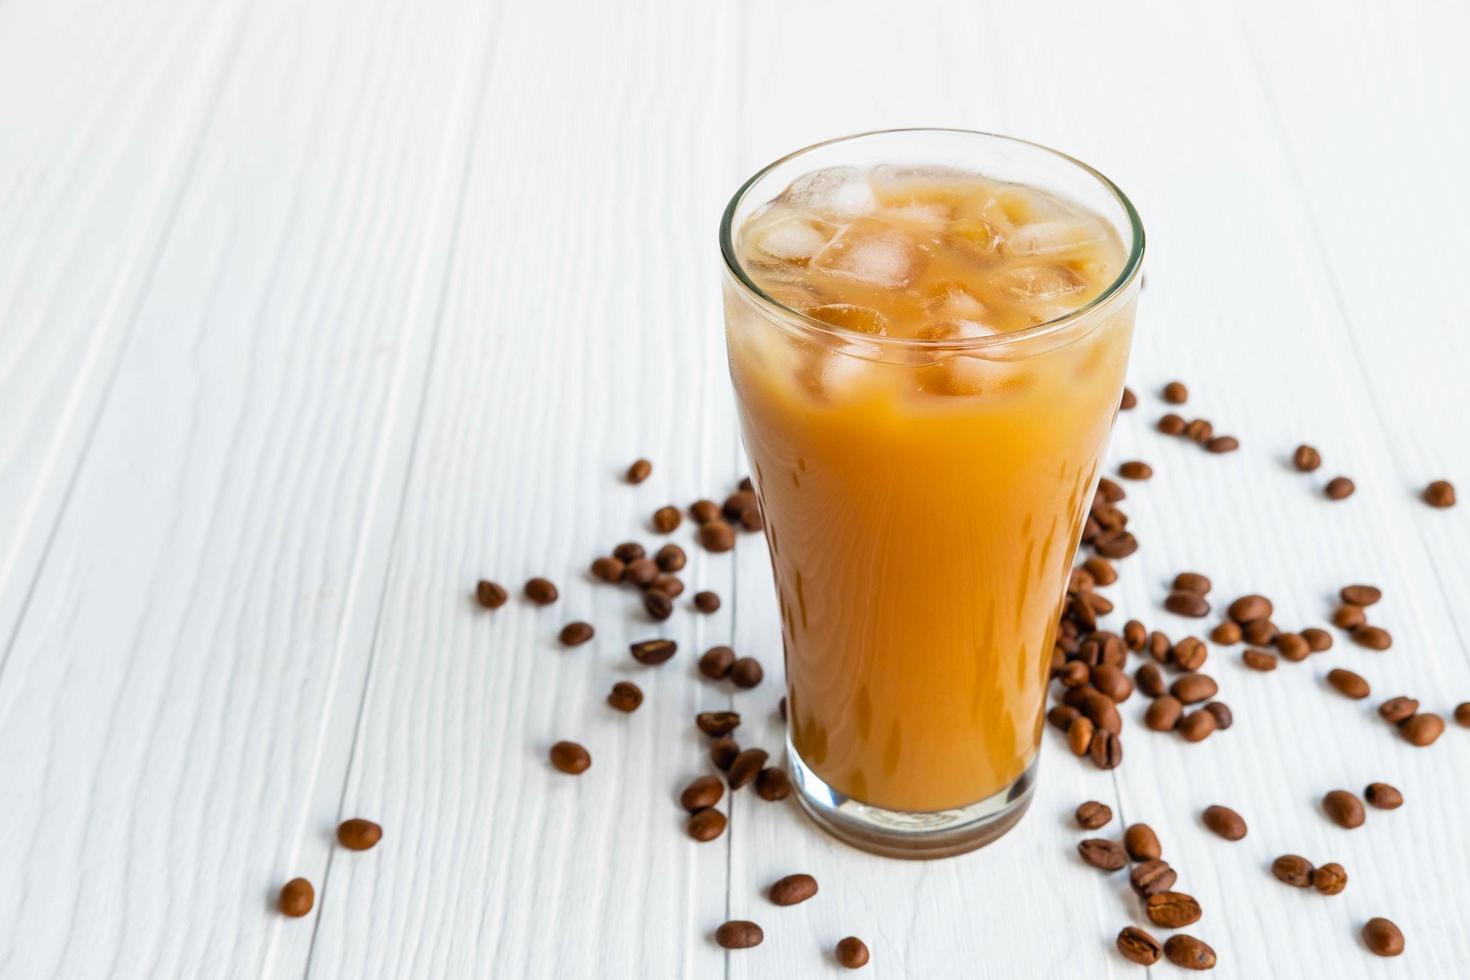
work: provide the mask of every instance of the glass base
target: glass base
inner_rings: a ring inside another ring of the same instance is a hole
[[[811,818],[825,831],[847,844],[872,853],[901,859],[932,859],[958,855],[983,846],[1001,837],[1020,820],[1032,799],[1038,760],[1034,760],[1014,782],[991,796],[964,807],[934,812],[901,812],[873,806],[848,797],[826,784],[806,765],[788,739],[787,749],[798,801]]]

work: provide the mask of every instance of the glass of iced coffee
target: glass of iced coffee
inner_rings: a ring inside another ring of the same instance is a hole
[[[1070,567],[1120,400],[1133,325],[1145,236],[1132,204],[1105,176],[1064,154],[1024,141],[963,130],[907,130],[864,134],[811,146],[766,166],[740,188],[724,213],[720,235],[729,362],[777,587],[788,690],[788,751],[800,802],[822,826],[853,845],[898,857],[935,857],[971,850],[1003,834],[1024,813],[1033,788],[1053,642]]]

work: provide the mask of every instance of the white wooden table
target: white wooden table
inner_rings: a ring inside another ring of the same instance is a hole
[[[1089,797],[1154,826],[1206,917],[1191,931],[1217,948],[1222,976],[1448,977],[1466,972],[1470,732],[1452,727],[1432,749],[1411,749],[1372,715],[1382,697],[1409,692],[1443,713],[1470,696],[1470,506],[1434,512],[1415,497],[1430,478],[1470,481],[1466,402],[1470,159],[1470,8],[1444,0],[1148,3],[447,0],[2,0],[0,18],[0,976],[9,977],[797,977],[837,975],[832,944],[855,932],[874,950],[870,977],[1139,976],[1111,947],[1120,926],[1141,921],[1124,882],[1081,865],[1070,811]],[[705,767],[692,713],[735,703],[747,716],[744,741],[778,746],[779,645],[764,545],[745,536],[733,556],[694,555],[686,579],[727,599],[717,616],[670,619],[681,659],[653,672],[630,662],[625,643],[650,633],[629,594],[591,584],[583,569],[602,548],[636,535],[655,506],[725,491],[743,472],[720,336],[715,221],[738,179],[781,152],[844,131],[936,123],[1019,134],[1069,150],[1117,179],[1145,215],[1151,249],[1131,379],[1142,405],[1119,421],[1112,457],[1150,460],[1158,475],[1129,491],[1140,549],[1113,592],[1119,611],[1177,635],[1200,627],[1162,611],[1164,584],[1183,568],[1210,573],[1220,596],[1266,591],[1286,624],[1323,623],[1339,585],[1365,579],[1386,589],[1375,616],[1397,639],[1385,655],[1350,646],[1259,676],[1219,649],[1211,661],[1237,724],[1198,747],[1142,730],[1140,697],[1125,705],[1127,762],[1110,774],[1076,762],[1049,729],[1039,795],[1026,822],[995,847],[926,865],[877,860],[830,842],[796,812],[739,793],[726,836],[701,846],[682,835],[676,790]],[[1219,458],[1153,432],[1160,385],[1175,376],[1192,386],[1191,408],[1242,439],[1241,452]],[[1320,794],[1381,779],[1399,785],[1409,802],[1349,833],[1321,815]],[[695,679],[691,654],[720,641],[765,660],[769,681],[736,696]],[[467,594],[482,574],[514,586],[538,573],[562,585],[557,606],[477,612]],[[1345,864],[1350,887],[1335,899],[1278,885],[1267,868],[1284,851]],[[1356,936],[1371,915],[1396,919],[1409,943],[1400,960],[1375,960]],[[793,910],[771,907],[764,887],[796,869],[816,874],[822,894]],[[1252,833],[1233,846],[1207,835],[1197,814],[1213,801],[1239,808]],[[290,921],[271,910],[280,883],[299,874],[317,883],[312,917]],[[580,780],[550,771],[545,747],[558,737],[583,740],[596,762]],[[383,843],[361,855],[334,846],[334,824],[359,814],[385,826]],[[731,916],[762,922],[765,945],[726,955],[709,934]],[[631,675],[649,694],[636,716],[616,716],[601,700],[612,681]],[[1375,697],[1350,703],[1321,681],[1335,664],[1367,675]],[[563,652],[554,634],[574,617],[597,623],[595,644]],[[1298,441],[1314,442],[1328,462],[1314,478],[1285,464]],[[1356,497],[1329,505],[1319,484],[1340,471],[1357,479]],[[637,489],[616,477],[639,454],[657,467]]]

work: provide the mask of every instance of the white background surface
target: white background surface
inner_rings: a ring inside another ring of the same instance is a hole
[[[1470,493],[1464,258],[1470,245],[1468,8],[1449,2],[1153,3],[461,2],[443,0],[4,0],[0,8],[0,975],[7,977],[801,977],[839,974],[829,950],[851,932],[873,948],[870,977],[1140,976],[1111,949],[1118,928],[1142,921],[1121,874],[1107,879],[1075,858],[1071,809],[1089,797],[1155,827],[1227,975],[1453,976],[1465,969],[1470,733],[1452,727],[1432,749],[1411,749],[1372,716],[1380,699],[1409,692],[1443,713],[1470,696],[1468,508],[1433,512],[1415,498],[1428,479],[1449,477]],[[1350,647],[1257,676],[1219,649],[1210,662],[1237,724],[1197,747],[1143,730],[1141,697],[1125,705],[1127,761],[1112,774],[1076,762],[1048,729],[1039,796],[1022,827],[986,851],[930,865],[876,860],[832,843],[789,808],[738,793],[727,835],[704,846],[683,837],[676,791],[705,765],[691,714],[733,703],[748,717],[742,741],[777,747],[780,649],[763,543],[746,535],[733,556],[694,555],[685,580],[726,597],[719,615],[669,620],[682,655],[658,671],[631,663],[625,643],[652,634],[630,594],[592,585],[582,570],[597,552],[635,535],[656,505],[721,494],[743,473],[719,330],[715,221],[738,179],[781,152],[844,131],[937,123],[1012,133],[1068,149],[1118,180],[1142,211],[1151,244],[1131,379],[1141,408],[1120,418],[1112,458],[1147,458],[1158,474],[1127,501],[1142,548],[1111,592],[1120,611],[1178,636],[1193,626],[1161,610],[1166,581],[1186,567],[1211,574],[1219,597],[1266,591],[1285,625],[1323,623],[1340,584],[1367,579],[1388,593],[1375,616],[1397,639],[1385,655]],[[1241,452],[1218,458],[1152,432],[1161,384],[1177,376],[1192,386],[1191,408],[1242,439]],[[1328,788],[1396,783],[1409,802],[1349,833],[1327,822],[1315,803]],[[768,683],[737,695],[695,679],[693,656],[718,641],[764,660]],[[515,586],[534,573],[561,583],[558,605],[477,613],[467,594],[482,574]],[[1346,865],[1349,889],[1332,899],[1278,885],[1267,867],[1283,851]],[[1404,927],[1408,953],[1376,961],[1356,938],[1363,920],[1381,913]],[[768,905],[767,884],[798,869],[818,876],[819,898],[791,910]],[[314,915],[291,921],[271,911],[279,884],[299,874],[317,883]],[[1233,846],[1206,835],[1197,813],[1217,801],[1241,810],[1252,833]],[[385,840],[364,855],[334,847],[334,824],[356,814],[381,822]],[[583,740],[596,762],[580,780],[551,772],[544,751],[558,737]],[[762,922],[765,945],[726,955],[709,937],[730,916]],[[649,700],[634,717],[614,716],[601,698],[623,676],[637,677]],[[1368,676],[1375,697],[1349,703],[1320,680],[1336,664]],[[596,643],[563,652],[554,634],[574,617],[597,623]],[[1305,439],[1328,460],[1316,477],[1293,473],[1284,460]],[[1357,479],[1357,496],[1328,505],[1317,488],[1339,471]],[[654,478],[634,489],[615,478],[639,454],[655,460]]]

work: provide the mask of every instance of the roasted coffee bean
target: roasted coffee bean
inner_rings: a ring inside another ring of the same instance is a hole
[[[351,818],[341,823],[337,830],[337,837],[340,844],[349,850],[360,851],[371,849],[382,839],[382,827],[375,822],[361,818]]]
[[[1372,606],[1381,600],[1382,594],[1380,589],[1371,585],[1355,584],[1342,587],[1339,594],[1342,601],[1347,604],[1362,607]]]
[[[763,932],[756,923],[743,920],[732,920],[724,923],[716,931],[715,937],[717,944],[726,949],[742,949],[757,946],[763,941]]]
[[[1342,605],[1335,610],[1332,617],[1333,624],[1341,629],[1351,630],[1366,624],[1366,615],[1360,607],[1349,605]]]
[[[1181,702],[1186,705],[1196,704],[1211,699],[1218,691],[1217,683],[1209,675],[1199,674],[1187,674],[1176,679],[1170,688],[1170,693]]]
[[[626,565],[646,557],[646,552],[643,546],[636,542],[623,542],[613,549],[613,555]]]
[[[1152,468],[1145,462],[1137,460],[1131,460],[1120,464],[1118,472],[1121,477],[1131,480],[1148,480],[1152,475]]]
[[[738,489],[746,491],[753,491],[753,480],[748,476],[744,476],[738,483]]]
[[[724,516],[727,520],[734,522],[739,521],[743,512],[748,508],[756,505],[756,497],[752,490],[740,490],[726,497],[721,509]]]
[[[1379,627],[1365,624],[1356,627],[1350,632],[1351,639],[1357,644],[1366,648],[1381,652],[1388,649],[1392,646],[1392,637],[1387,631]]]
[[[1210,636],[1211,640],[1220,645],[1233,645],[1240,642],[1242,638],[1242,631],[1240,625],[1231,620],[1226,620],[1215,627]]]
[[[740,752],[738,744],[731,737],[720,737],[710,744],[709,757],[712,763],[720,770],[727,771]]]
[[[701,525],[699,532],[700,543],[706,550],[716,553],[726,552],[734,548],[735,538],[731,525],[722,520],[716,519]]]
[[[1204,446],[1213,436],[1213,426],[1208,420],[1197,418],[1187,424],[1184,433],[1185,438]]]
[[[1089,546],[1093,544],[1103,531],[1102,526],[1093,518],[1090,515],[1084,522],[1083,530],[1081,536],[1081,542]]]
[[[1120,667],[1104,663],[1092,669],[1091,676],[1092,685],[1115,702],[1122,703],[1130,697],[1133,691],[1133,686],[1126,674]]]
[[[641,706],[643,699],[643,693],[637,685],[628,681],[619,681],[614,684],[607,698],[608,704],[617,710],[626,713],[631,713]]]
[[[699,712],[696,716],[696,724],[700,731],[713,737],[719,737],[727,735],[740,725],[741,719],[739,713],[730,711]]]
[[[652,465],[649,460],[640,458],[634,461],[629,467],[625,475],[627,482],[634,484],[639,484],[648,478],[652,471]]]
[[[1145,724],[1150,730],[1159,731],[1173,731],[1178,725],[1183,713],[1183,706],[1178,699],[1170,695],[1163,695],[1154,699],[1145,713]]]
[[[1148,859],[1137,865],[1130,871],[1130,885],[1137,894],[1144,897],[1166,891],[1172,888],[1177,880],[1177,874],[1167,863],[1160,859]]]
[[[716,519],[720,516],[720,507],[713,500],[701,499],[693,503],[689,509],[690,516],[697,524],[702,525]]]
[[[1080,687],[1090,682],[1090,671],[1086,664],[1080,661],[1070,661],[1066,663],[1056,677],[1064,688],[1075,688]]]
[[[665,639],[651,639],[630,644],[630,652],[633,658],[643,664],[652,666],[660,664],[670,659],[677,651],[677,645],[674,641]]]
[[[1247,825],[1241,816],[1231,808],[1221,805],[1211,805],[1203,811],[1202,819],[1207,828],[1219,836],[1230,841],[1238,841],[1247,835]]]
[[[1269,619],[1273,612],[1273,606],[1269,599],[1263,596],[1255,594],[1250,594],[1241,597],[1232,602],[1227,610],[1227,614],[1234,622],[1243,625],[1257,619]]]
[[[698,662],[698,669],[704,676],[716,680],[724,679],[729,675],[736,658],[734,652],[729,646],[713,646],[703,654]]]
[[[1073,755],[1080,757],[1089,753],[1095,729],[1094,723],[1088,717],[1079,717],[1072,722],[1066,733],[1069,748]]]
[[[726,815],[710,806],[691,814],[686,823],[686,832],[693,839],[700,842],[710,842],[719,837],[724,831],[728,822]]]
[[[1338,476],[1329,481],[1324,488],[1325,495],[1331,500],[1336,501],[1345,499],[1353,494],[1355,490],[1355,486],[1352,480],[1344,476]]]
[[[640,588],[647,588],[656,580],[659,574],[658,564],[652,559],[644,557],[627,562],[624,573],[624,580]]]
[[[1307,643],[1309,648],[1313,652],[1325,652],[1333,647],[1333,638],[1327,631],[1314,627],[1309,627],[1302,630],[1300,634]]]
[[[1098,829],[1110,822],[1112,818],[1112,811],[1106,804],[1096,801],[1086,801],[1076,809],[1074,816],[1079,826],[1088,830]]]
[[[706,775],[695,779],[681,792],[680,805],[691,814],[717,804],[724,794],[724,786],[720,779],[714,776]]]
[[[1124,530],[1110,530],[1102,533],[1094,540],[1093,545],[1098,554],[1108,558],[1117,559],[1126,557],[1134,553],[1137,549],[1137,542],[1132,534]]]
[[[1289,885],[1304,888],[1310,886],[1312,873],[1314,869],[1312,864],[1306,859],[1297,855],[1283,855],[1274,861],[1272,867],[1272,873],[1279,880]]]
[[[1233,725],[1233,713],[1226,703],[1218,701],[1210,701],[1204,706],[1204,710],[1211,714],[1215,719],[1217,732],[1227,730]]]
[[[306,878],[296,878],[287,882],[280,891],[277,904],[280,911],[288,917],[303,917],[312,910],[314,903],[314,888]]]
[[[1445,727],[1444,721],[1439,715],[1431,713],[1417,713],[1399,725],[1400,732],[1405,740],[1418,747],[1426,747],[1434,743],[1443,732]]]
[[[1096,583],[1090,573],[1083,567],[1074,567],[1070,574],[1067,589],[1067,593],[1078,593],[1091,591],[1095,587]]]
[[[1183,435],[1186,427],[1186,421],[1178,415],[1173,413],[1167,413],[1159,419],[1156,428],[1162,433],[1173,436]]]
[[[1246,622],[1242,628],[1242,636],[1245,642],[1257,646],[1273,644],[1280,631],[1272,621],[1263,618]]]
[[[764,769],[769,755],[764,749],[750,748],[740,752],[732,762],[727,773],[727,781],[732,791],[737,790],[749,783]]]
[[[693,601],[695,608],[702,613],[711,614],[720,609],[721,601],[718,595],[712,591],[701,591],[695,594]]]
[[[1438,508],[1446,508],[1454,506],[1456,502],[1455,490],[1452,484],[1443,480],[1437,480],[1429,483],[1423,494],[1423,500],[1431,506]]]
[[[736,686],[747,689],[757,687],[763,679],[763,669],[759,661],[751,657],[741,657],[734,661],[729,676]]]
[[[776,767],[768,767],[761,770],[756,778],[755,787],[757,794],[764,800],[771,802],[782,800],[788,797],[791,791],[791,786],[789,778],[784,770]]]
[[[487,580],[480,580],[476,587],[476,599],[481,606],[487,609],[496,609],[503,605],[508,599],[507,591],[500,584]]]
[[[663,592],[655,589],[650,589],[644,593],[642,600],[645,610],[649,617],[657,621],[667,620],[673,613],[673,603],[669,596]]]
[[[547,605],[556,601],[559,596],[556,586],[550,581],[544,578],[535,577],[528,580],[525,585],[524,590],[526,597],[538,605]]]
[[[1078,843],[1078,851],[1084,861],[1093,867],[1108,871],[1121,870],[1127,863],[1127,855],[1122,845],[1115,841],[1101,838],[1088,838]]]
[[[1162,850],[1156,834],[1149,825],[1142,823],[1134,823],[1127,828],[1124,835],[1124,846],[1133,861],[1143,861],[1159,859],[1162,855]]]
[[[1193,636],[1186,636],[1176,643],[1172,652],[1174,664],[1181,669],[1187,671],[1195,671],[1202,667],[1207,660],[1208,648],[1201,640]]]
[[[1047,713],[1048,722],[1063,732],[1069,731],[1071,725],[1076,718],[1080,717],[1081,713],[1077,708],[1067,705],[1055,705]]]
[[[1091,513],[1092,517],[1096,519],[1105,533],[1120,530],[1128,524],[1128,517],[1123,511],[1110,505],[1103,505],[1094,508]]]
[[[1317,450],[1309,445],[1303,444],[1297,447],[1293,455],[1293,464],[1297,470],[1304,472],[1314,471],[1321,466],[1321,457]]]
[[[1213,713],[1203,708],[1184,717],[1179,724],[1179,731],[1186,741],[1193,742],[1202,741],[1210,736],[1218,727],[1218,721]]]
[[[1239,442],[1236,437],[1229,435],[1217,435],[1205,441],[1204,446],[1209,453],[1221,454],[1236,451],[1239,447]]]
[[[1278,661],[1276,656],[1266,651],[1254,648],[1248,648],[1242,652],[1242,660],[1245,666],[1253,670],[1264,672],[1272,671],[1276,669]]]
[[[1405,947],[1404,937],[1398,927],[1386,918],[1373,917],[1362,928],[1362,937],[1369,950],[1376,955],[1383,957],[1393,957],[1401,954]]]
[[[684,584],[680,578],[671,574],[659,574],[649,586],[649,591],[661,593],[672,600],[682,594],[684,590]]]
[[[1098,494],[1108,503],[1116,503],[1126,499],[1126,491],[1118,484],[1105,476],[1099,477]]]
[[[1325,795],[1322,802],[1323,809],[1332,821],[1346,829],[1352,829],[1361,826],[1366,818],[1362,802],[1353,794],[1345,790],[1332,790]]]
[[[753,504],[742,510],[738,521],[747,531],[758,531],[763,529],[763,518],[757,505]]]
[[[1125,959],[1140,965],[1149,966],[1158,962],[1163,953],[1163,945],[1154,937],[1142,929],[1132,926],[1127,926],[1121,930],[1116,939],[1116,947]]]
[[[593,627],[585,622],[578,621],[567,624],[560,632],[559,639],[564,646],[576,646],[587,642],[593,638],[595,632]]]
[[[1187,402],[1188,398],[1188,389],[1182,382],[1176,381],[1172,381],[1165,385],[1162,393],[1165,401],[1171,404],[1183,404]]]
[[[1197,618],[1206,616],[1210,611],[1210,604],[1202,594],[1189,591],[1173,591],[1166,597],[1164,605],[1167,610],[1178,615]]]
[[[1137,399],[1135,394],[1132,390],[1125,386],[1122,393],[1119,407],[1121,411],[1125,411],[1133,409],[1137,403]]]
[[[1186,934],[1177,934],[1170,937],[1164,944],[1164,953],[1171,963],[1185,969],[1200,971],[1213,969],[1217,961],[1216,953],[1211,947],[1202,941]]]
[[[1130,620],[1125,623],[1122,634],[1125,645],[1129,650],[1136,652],[1142,651],[1147,642],[1147,631],[1143,624],[1136,620]]]
[[[1182,572],[1177,575],[1173,582],[1172,587],[1174,591],[1192,592],[1201,595],[1207,595],[1211,590],[1212,584],[1208,577],[1198,573],[1190,572]]]
[[[1278,634],[1274,641],[1277,649],[1283,658],[1293,662],[1299,662],[1304,660],[1311,654],[1311,649],[1308,643],[1301,635],[1290,632],[1283,632]]]
[[[1453,714],[1454,719],[1459,726],[1470,728],[1470,702],[1462,702],[1455,707]]]
[[[673,573],[681,570],[686,566],[687,556],[683,549],[677,544],[670,543],[662,546],[654,556],[654,561],[660,570],[667,573]]]
[[[1117,573],[1111,563],[1104,558],[1097,556],[1092,556],[1085,560],[1082,567],[1092,579],[1096,585],[1103,586],[1114,584],[1117,580]]]
[[[1108,770],[1115,768],[1120,765],[1123,757],[1123,747],[1121,741],[1116,732],[1101,728],[1094,732],[1090,747],[1090,758],[1099,769]]]
[[[1167,687],[1162,671],[1156,663],[1150,662],[1144,662],[1135,673],[1135,682],[1139,690],[1147,697],[1156,698],[1166,693]]]
[[[615,584],[622,582],[625,572],[625,563],[620,559],[610,556],[601,556],[592,562],[591,571],[594,576],[606,582]]]
[[[552,746],[549,753],[550,762],[558,770],[564,773],[574,775],[580,774],[590,767],[591,761],[590,755],[586,749],[578,743],[569,741],[559,741]]]
[[[1378,710],[1381,717],[1390,723],[1397,725],[1407,720],[1418,711],[1419,702],[1415,699],[1399,695],[1382,703]]]
[[[1193,923],[1199,920],[1202,913],[1199,903],[1191,896],[1181,892],[1166,891],[1147,896],[1145,903],[1145,912],[1150,921],[1161,928],[1176,929]]]
[[[678,508],[671,505],[667,505],[657,509],[652,516],[652,527],[658,533],[667,534],[677,529],[682,520],[682,516]]]
[[[870,961],[870,954],[867,946],[862,940],[854,936],[848,936],[839,941],[835,949],[834,954],[839,964],[848,969],[860,969]]]
[[[1336,862],[1331,862],[1315,869],[1312,876],[1312,886],[1320,893],[1324,895],[1335,895],[1340,893],[1347,887],[1347,876],[1344,868]]]
[[[1403,804],[1403,799],[1399,790],[1388,784],[1380,782],[1370,783],[1365,789],[1364,797],[1367,803],[1379,809],[1388,810],[1396,809]]]
[[[1092,720],[1098,730],[1118,734],[1121,730],[1121,718],[1113,700],[1095,689],[1089,687],[1067,692],[1068,696],[1081,695],[1074,699],[1084,715]]]
[[[775,905],[784,907],[796,905],[809,899],[818,893],[818,883],[812,875],[800,873],[786,876],[775,882],[768,890],[768,897]]]

